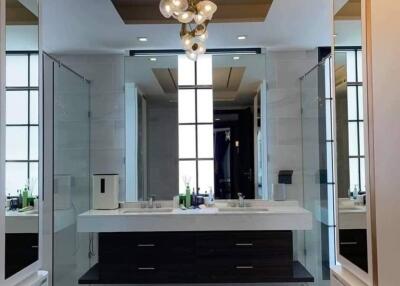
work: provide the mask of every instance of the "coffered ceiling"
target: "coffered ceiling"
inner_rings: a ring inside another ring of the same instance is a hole
[[[273,0],[214,0],[214,3],[218,5],[218,9],[213,19],[212,23],[243,22],[264,22],[272,5]],[[125,24],[161,24],[176,23],[175,19],[167,19],[162,16],[159,11],[159,0],[111,0],[111,1]]]
[[[345,4],[335,15],[335,20],[361,20],[361,10],[362,12],[361,5],[361,0],[348,0]]]
[[[47,52],[56,53],[80,54],[85,53],[121,53],[130,49],[181,49],[179,34],[180,25],[176,24],[125,24],[111,0],[41,0],[43,20],[41,21],[44,37],[43,47]],[[250,5],[267,5],[259,11],[264,16],[252,16],[245,22],[245,15],[241,20],[209,24],[209,38],[207,42],[207,48],[263,47],[276,50],[312,49],[318,46],[326,46],[331,44],[331,14],[330,0],[276,0],[270,1],[248,0],[221,0],[221,5],[217,13],[224,14],[228,8],[224,8],[224,3],[255,3]],[[153,7],[152,13],[162,20],[158,7],[153,5],[159,0],[130,0],[135,3],[152,3]],[[241,42],[237,39],[238,35],[247,35],[247,39]],[[148,42],[139,42],[138,37],[148,37]],[[256,22],[256,18],[264,20]],[[269,7],[266,3],[272,3]]]
[[[38,23],[38,19],[36,15],[30,11],[27,7],[22,4],[21,1],[15,0],[6,0],[6,24],[9,25],[34,25]]]

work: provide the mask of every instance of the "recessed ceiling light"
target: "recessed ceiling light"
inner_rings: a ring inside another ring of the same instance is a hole
[[[245,35],[240,35],[236,38],[239,40],[246,40],[247,38],[247,36]]]
[[[138,37],[138,39],[137,37],[138,41],[143,42],[147,42],[148,40],[148,38],[146,37]]]
[[[234,60],[236,61],[240,59],[240,57],[238,56],[234,56],[233,59]]]
[[[150,61],[155,62],[157,61],[157,58],[153,57],[149,59]]]

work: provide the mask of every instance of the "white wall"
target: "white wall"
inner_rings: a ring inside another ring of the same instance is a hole
[[[6,51],[38,51],[38,39],[39,35],[38,26],[36,25],[8,25],[6,28]]]
[[[293,184],[288,186],[288,199],[302,201],[303,195],[302,168],[301,105],[300,83],[299,79],[317,63],[318,59],[316,51],[271,51],[267,53],[267,82],[268,86],[267,97],[268,143],[268,170],[269,188],[271,183],[277,183],[277,177],[279,170],[293,170]]]
[[[121,55],[66,55],[57,57],[62,62],[91,81],[90,89],[91,103],[91,174],[120,174],[120,200],[125,201],[125,166],[124,162],[125,150],[125,125],[124,102],[124,57]]]
[[[392,0],[371,0],[371,4],[372,70],[372,92],[374,143],[373,148],[375,155],[375,177],[377,241],[379,285],[386,286],[394,286],[399,285],[399,266],[400,249],[399,245],[400,237],[400,227],[398,221],[400,217],[400,182],[398,178],[398,173],[400,158],[400,94],[399,90],[400,74],[400,62],[399,58],[400,52],[400,2]]]

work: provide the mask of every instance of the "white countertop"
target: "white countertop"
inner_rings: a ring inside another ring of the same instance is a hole
[[[361,205],[357,205],[355,200],[350,199],[346,198],[340,198],[338,202],[339,202],[338,215],[338,221],[339,229],[367,229],[367,211],[366,206]]]
[[[220,211],[218,207],[226,207],[226,204],[218,202],[217,207],[192,210],[185,210],[175,209],[170,212],[160,213],[125,213],[128,208],[124,208],[115,210],[91,210],[81,214],[78,217],[78,232],[145,232],[168,231],[225,231],[258,230],[308,230],[312,229],[312,216],[310,212],[298,206],[298,202],[245,201],[250,203],[258,210],[225,211]]]
[[[21,233],[38,233],[39,229],[39,220],[37,210],[34,210],[25,212],[11,211],[6,211],[6,228],[5,226],[6,233],[12,233],[16,234]]]
[[[16,234],[21,233],[39,233],[39,221],[38,210],[33,210],[25,212],[11,211],[7,210],[6,213],[6,233],[12,233]],[[55,210],[54,221],[54,232],[59,232],[68,227],[74,224],[76,219],[75,212],[73,209],[68,209],[64,210]]]

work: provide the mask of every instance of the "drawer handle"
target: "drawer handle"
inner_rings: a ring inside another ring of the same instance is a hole
[[[254,246],[253,243],[236,243],[235,245],[239,247],[249,247]]]
[[[357,242],[340,242],[340,245],[356,245],[359,243]]]
[[[254,269],[254,267],[252,266],[236,266],[236,269],[239,270],[250,269]]]
[[[157,269],[154,267],[138,267],[138,270],[141,271],[153,271]]]
[[[38,249],[39,248],[38,245],[34,245],[30,248],[34,249]]]
[[[155,247],[155,244],[139,244],[136,246],[141,247]]]

